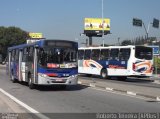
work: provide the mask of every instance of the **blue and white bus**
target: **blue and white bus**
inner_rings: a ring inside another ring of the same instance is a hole
[[[33,89],[35,85],[61,85],[62,88],[66,88],[67,85],[76,85],[78,81],[78,76],[77,78],[78,71],[77,60],[78,44],[77,42],[62,40],[41,40],[31,44],[24,44],[16,46],[10,47],[8,49],[8,58],[7,71],[10,77],[13,82],[17,81],[22,82],[28,82],[29,88]]]
[[[115,76],[119,78],[124,80],[125,79],[128,77],[148,77],[152,76],[153,70],[153,53],[152,48],[143,46],[110,46],[108,47],[83,47],[79,48],[78,55],[78,72],[84,74],[95,75],[99,75],[103,78],[105,78]]]

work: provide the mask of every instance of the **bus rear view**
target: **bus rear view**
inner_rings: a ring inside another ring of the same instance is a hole
[[[132,65],[132,71],[133,69],[132,75],[135,76],[133,75],[140,77],[147,77],[152,76],[153,70],[153,53],[152,48],[148,47],[140,46],[135,46],[134,58],[133,58],[134,60],[132,61],[134,61]]]
[[[83,47],[79,48],[78,59],[78,72],[82,74],[97,75],[102,76],[100,77],[104,79],[112,77],[116,77],[122,80],[124,80],[128,77],[148,77],[152,76],[153,70],[153,57],[152,48],[144,46],[136,46],[130,45],[128,46],[119,46],[99,47]]]

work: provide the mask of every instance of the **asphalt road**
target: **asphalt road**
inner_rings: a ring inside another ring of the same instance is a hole
[[[123,112],[127,113],[136,112],[134,113],[141,112],[160,112],[160,103],[148,100],[140,99],[134,97],[130,97],[125,95],[118,94],[95,89],[80,85],[71,87],[66,90],[62,90],[58,87],[38,87],[37,89],[31,90],[29,89],[27,85],[18,83],[13,83],[11,82],[3,69],[0,69],[0,88],[1,88],[9,93],[18,99],[31,107],[36,110],[42,113],[46,113],[45,115],[52,116],[48,114],[47,113],[102,113],[102,112],[106,113],[110,112],[113,113],[118,112],[123,113]]]
[[[126,79],[125,81],[116,79],[117,78],[107,79],[102,79],[98,76],[93,76],[79,75],[79,78],[86,79],[86,80],[90,80],[92,79],[93,81],[106,82],[111,83],[109,82],[114,83],[129,85],[140,86],[144,87],[148,88],[146,87],[156,88],[160,88],[160,83],[156,83],[154,82],[155,78],[154,77],[150,78],[131,78],[131,77]],[[159,82],[160,82],[160,81],[158,78]]]

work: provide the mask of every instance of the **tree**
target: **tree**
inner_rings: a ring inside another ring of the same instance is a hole
[[[132,44],[131,40],[125,40],[121,42],[122,47],[123,46],[128,45],[132,45]]]
[[[108,44],[104,44],[104,48],[105,47],[111,46]],[[102,46],[103,46],[103,44],[99,45]]]
[[[6,57],[7,52],[7,48],[12,46],[21,44],[26,42],[26,41],[29,37],[27,32],[17,27],[11,26],[12,27],[7,27],[1,26],[0,29],[0,52],[3,56],[3,58]]]

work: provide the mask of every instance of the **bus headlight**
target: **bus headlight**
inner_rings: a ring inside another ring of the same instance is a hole
[[[48,75],[41,73],[38,74],[42,77],[48,77]]]
[[[75,78],[77,77],[77,75],[73,75],[70,77]]]

